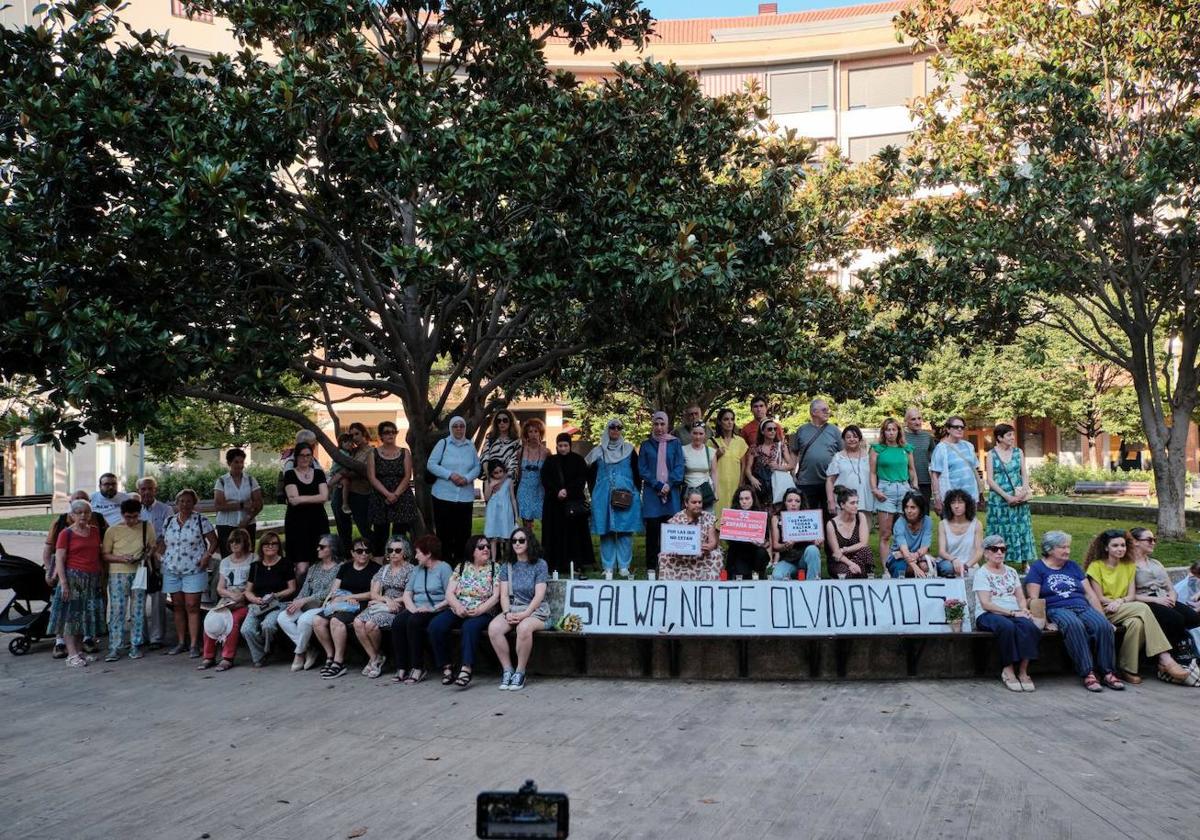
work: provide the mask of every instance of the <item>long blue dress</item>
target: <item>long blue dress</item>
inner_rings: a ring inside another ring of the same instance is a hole
[[[517,502],[520,518],[529,521],[540,520],[543,515],[544,490],[541,479],[541,470],[544,465],[544,458],[534,461],[522,457],[520,479],[517,488]]]
[[[592,466],[594,480],[591,511],[592,533],[601,536],[612,533],[640,533],[643,529],[641,499],[634,479],[636,449],[625,459],[610,465],[601,457]],[[627,510],[614,510],[609,501],[612,489],[630,490],[633,495],[632,504]]]

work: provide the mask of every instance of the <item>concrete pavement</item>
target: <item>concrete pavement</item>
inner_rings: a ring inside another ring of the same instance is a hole
[[[0,783],[7,794],[0,815],[0,836],[71,840],[94,838],[464,838],[474,836],[474,797],[480,789],[514,789],[527,778],[571,796],[573,838],[950,838],[1195,837],[1195,792],[1200,784],[1195,722],[1200,692],[1151,681],[1125,692],[1089,695],[1072,679],[1043,677],[1034,694],[1012,694],[992,680],[780,684],[562,679],[533,679],[524,693],[499,692],[489,675],[466,691],[444,688],[434,679],[408,688],[353,673],[332,682],[276,664],[259,672],[241,665],[226,673],[198,672],[187,658],[155,656],[73,671],[49,657],[45,645],[22,659],[0,653]]]

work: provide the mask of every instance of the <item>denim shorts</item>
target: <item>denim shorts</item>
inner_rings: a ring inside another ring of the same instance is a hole
[[[180,592],[188,594],[198,594],[203,592],[207,589],[208,581],[208,574],[205,570],[189,573],[178,573],[163,569],[163,584],[162,591],[165,595]]]
[[[877,512],[897,514],[902,512],[902,501],[905,495],[913,490],[909,482],[878,481],[877,485],[879,490],[885,494],[885,500],[876,499],[875,510]]]

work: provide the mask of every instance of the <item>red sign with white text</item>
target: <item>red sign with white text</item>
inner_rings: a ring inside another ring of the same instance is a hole
[[[721,540],[757,543],[764,543],[768,518],[768,513],[764,511],[759,511],[735,509],[724,509],[721,514],[720,535]]]

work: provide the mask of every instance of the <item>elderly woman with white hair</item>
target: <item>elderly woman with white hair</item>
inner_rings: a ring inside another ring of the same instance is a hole
[[[92,523],[92,509],[89,501],[77,499],[72,501],[69,510],[69,525],[58,533],[55,546],[55,562],[58,584],[52,597],[49,630],[64,640],[67,653],[66,664],[70,667],[85,667],[89,661],[82,652],[82,638],[97,638],[104,628],[100,529]]]
[[[453,416],[449,424],[449,434],[435,445],[426,462],[426,471],[436,478],[431,490],[435,531],[447,553],[446,560],[452,565],[465,558],[460,555],[471,533],[472,513],[475,496],[474,480],[479,477],[481,466],[479,458],[467,434],[467,423],[461,416]]]
[[[977,600],[976,627],[991,632],[1002,664],[1001,680],[1011,692],[1033,692],[1035,687],[1028,673],[1028,663],[1038,658],[1042,631],[1033,620],[1017,572],[1005,563],[1008,548],[1004,536],[993,534],[984,539],[982,546],[984,561],[973,574],[972,587]]]
[[[1044,597],[1048,620],[1056,625],[1062,634],[1067,651],[1086,689],[1092,692],[1102,692],[1101,683],[1114,690],[1124,690],[1124,683],[1116,676],[1115,635],[1113,626],[1104,615],[1101,603],[1090,587],[1086,585],[1084,571],[1070,559],[1071,536],[1065,532],[1054,530],[1045,533],[1041,542],[1042,558],[1031,566],[1025,578],[1027,593],[1030,598]]]

